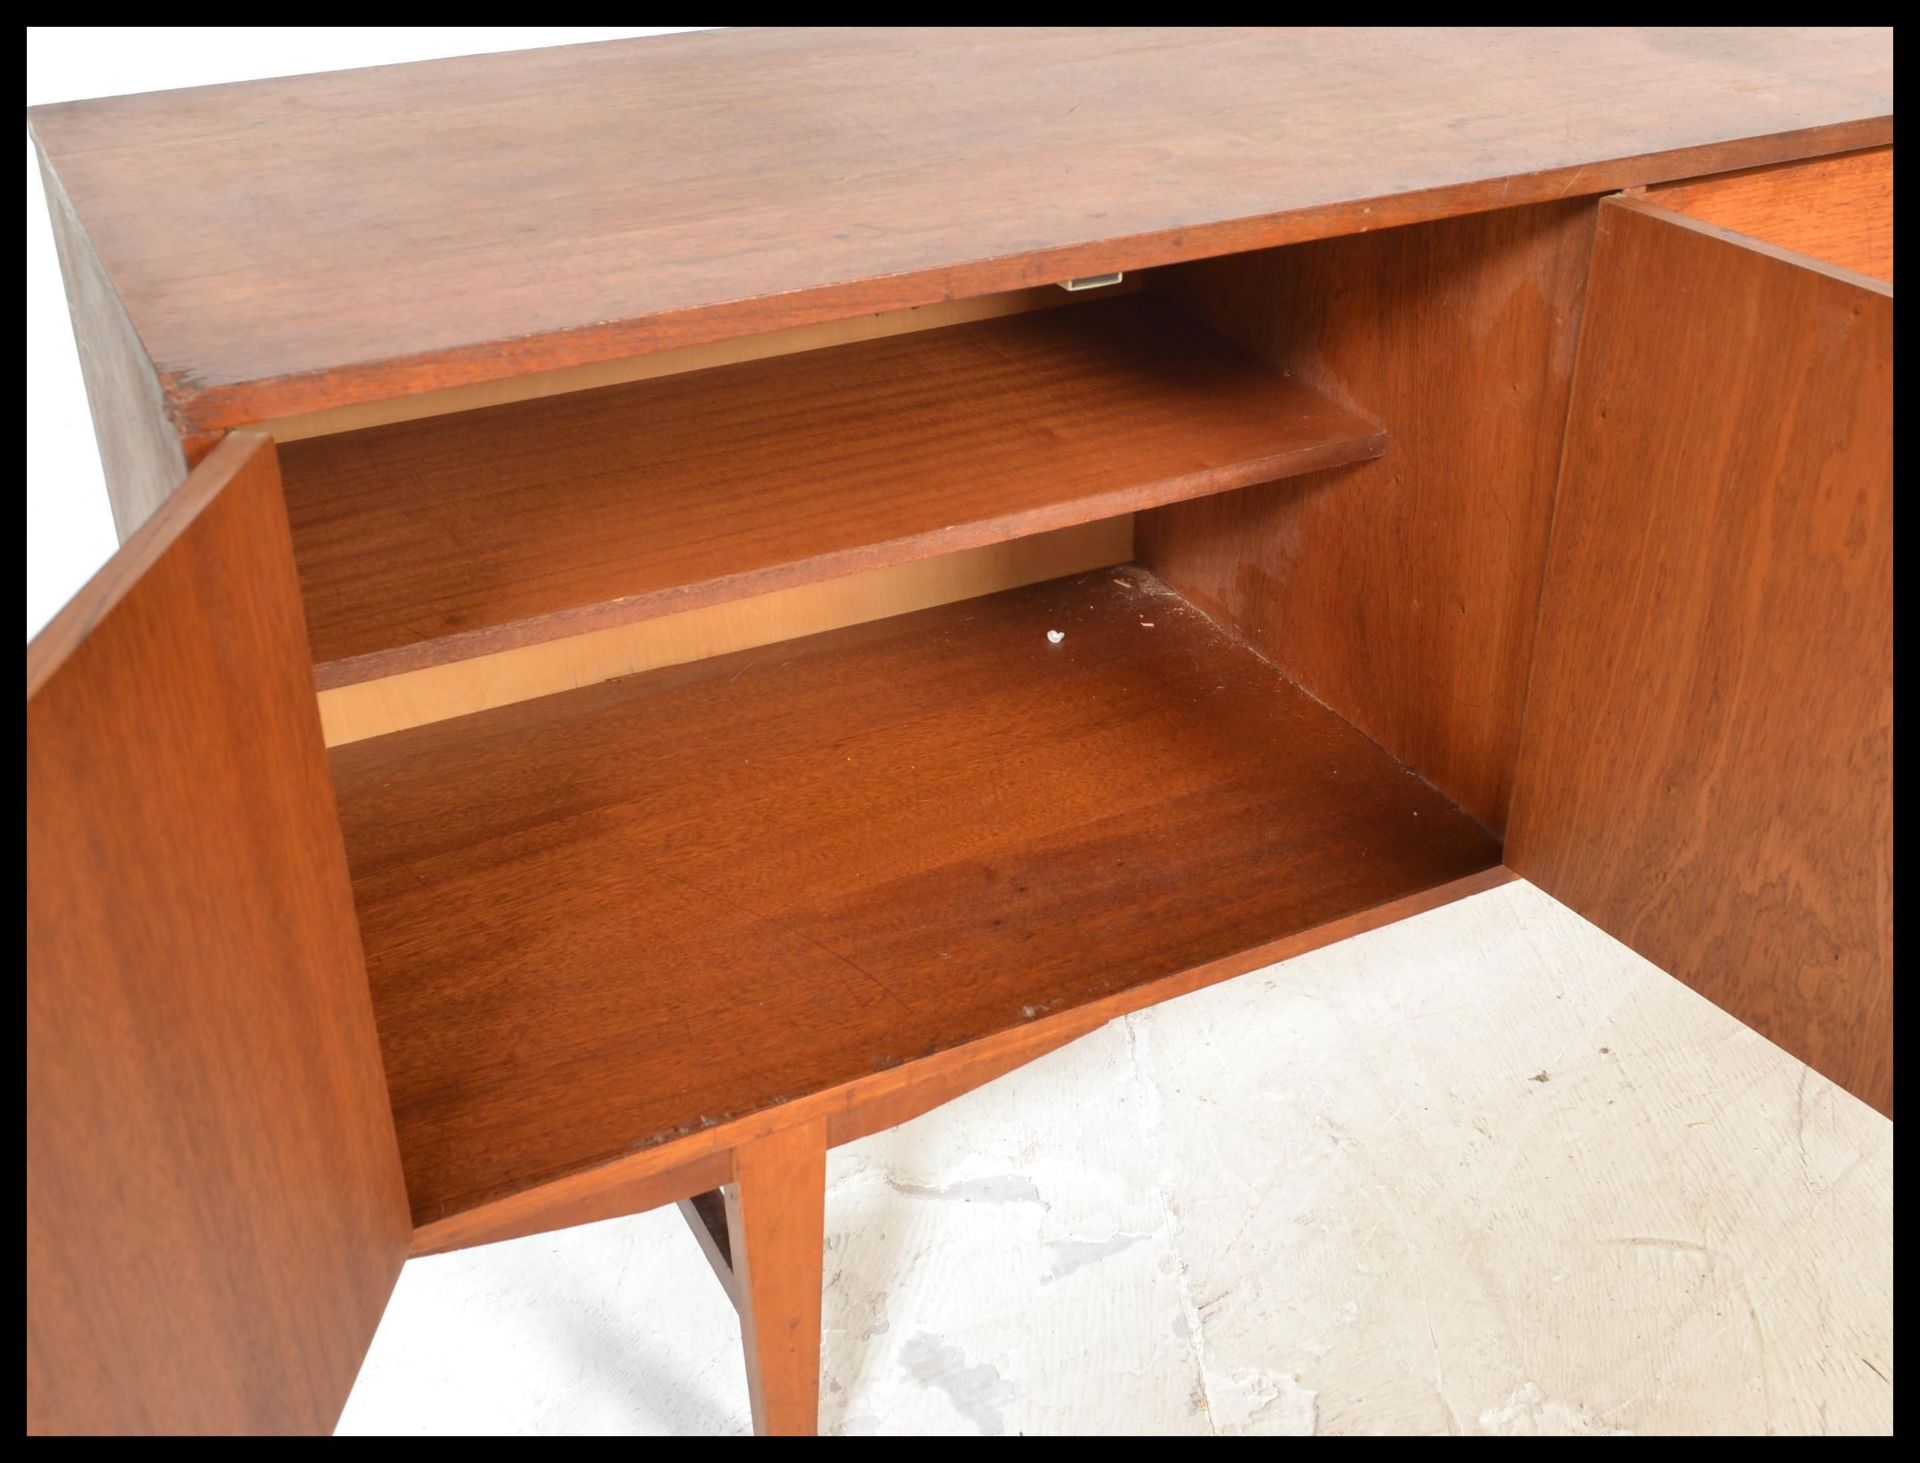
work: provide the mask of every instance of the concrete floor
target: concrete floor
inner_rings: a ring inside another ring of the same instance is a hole
[[[1892,1429],[1892,1124],[1526,884],[1515,884],[1130,1017],[917,1121],[830,1155],[822,1428],[841,1433],[1873,1433]],[[734,1314],[672,1209],[408,1264],[341,1423],[340,1433],[740,1433],[749,1426]]]

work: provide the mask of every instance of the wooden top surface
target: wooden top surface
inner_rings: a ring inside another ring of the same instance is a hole
[[[708,33],[450,60],[38,107],[31,122],[146,347],[182,430],[203,430],[888,308],[1891,142],[1892,48],[1887,30],[774,30]]]
[[[1379,424],[1337,404],[1161,303],[1134,296],[287,444],[282,460],[314,656],[324,688],[850,572],[966,548],[1379,455],[1387,439]]]
[[[1442,796],[1140,570],[1103,571],[600,685],[335,748],[331,756],[410,1199],[421,1223],[1251,950],[1498,864],[1499,842]]]

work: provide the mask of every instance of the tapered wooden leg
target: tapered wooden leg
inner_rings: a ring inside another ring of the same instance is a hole
[[[824,1230],[825,1123],[823,1119],[781,1130],[734,1151],[735,1182],[725,1191],[734,1297],[740,1317],[754,1429],[760,1435],[811,1435],[817,1432]]]

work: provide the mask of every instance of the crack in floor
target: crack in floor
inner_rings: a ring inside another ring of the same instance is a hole
[[[1150,1185],[1167,1235],[1168,1252],[1174,1263],[1177,1285],[1192,1348],[1196,1385],[1193,1396],[1205,1416],[1210,1435],[1219,1436],[1205,1355],[1204,1318],[1194,1298],[1187,1264],[1179,1245],[1179,1228],[1164,1180],[1163,1154],[1158,1133],[1159,1122],[1147,1123],[1144,1103],[1159,1100],[1142,1069],[1138,1033],[1133,1014],[1120,1017],[1127,1049],[1135,1101],[1134,1106],[1143,1144],[1151,1159]]]

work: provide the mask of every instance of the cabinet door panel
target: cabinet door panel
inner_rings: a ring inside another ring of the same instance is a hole
[[[263,437],[235,436],[222,443],[27,650],[27,1400],[30,1431],[323,1431],[333,1426],[403,1258],[411,1230],[324,748],[273,445]]]
[[[1602,202],[1506,853],[1509,865],[1782,1046],[1889,1115],[1892,1107],[1892,287],[1634,200]]]

